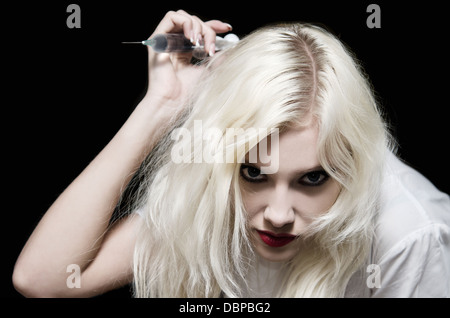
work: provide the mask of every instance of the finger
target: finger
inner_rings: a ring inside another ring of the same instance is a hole
[[[215,52],[215,41],[216,33],[222,33],[230,31],[233,28],[228,24],[218,20],[213,20],[206,22],[204,22],[196,16],[189,14],[183,10],[179,10],[175,12],[173,11],[168,11],[159,24],[150,38],[155,34],[162,33],[183,33],[186,38],[190,39],[193,44],[199,44],[203,39],[205,52],[212,56]],[[184,56],[181,60],[185,60]]]
[[[191,16],[191,17],[193,20],[193,24],[194,40],[193,44],[197,45],[201,43],[204,37],[203,35],[204,33],[203,28],[204,30],[204,23],[201,19],[196,16]]]
[[[185,35],[194,45],[198,43],[202,40],[202,27],[203,21],[196,16],[195,15],[191,15],[186,12],[183,10],[179,10],[176,12],[182,15],[191,20],[190,24],[186,24],[185,27],[184,33]]]
[[[215,48],[216,32],[210,27],[205,24],[203,28],[204,46],[205,51],[211,56],[213,56],[215,52]]]
[[[190,39],[193,44],[198,44],[204,41],[204,48],[206,53],[213,55],[215,51],[215,39],[216,33],[223,33],[231,31],[232,29],[231,25],[218,20],[212,20],[204,23],[201,19],[194,15],[191,15],[183,10],[179,10],[175,13],[182,16],[186,19],[190,19],[191,21],[187,21],[183,23],[183,27],[185,36]],[[172,17],[176,18],[176,14]]]
[[[200,44],[203,39],[204,50],[209,54],[210,50],[214,51],[214,47],[213,45],[215,41],[216,32],[207,24],[201,20],[201,19],[194,15],[189,16],[192,20],[192,26],[194,34],[194,44]]]
[[[213,20],[209,21],[204,24],[205,26],[204,30],[205,34],[204,40],[205,44],[205,51],[211,56],[215,54],[215,46],[216,34],[219,33],[223,33],[231,31],[232,29],[231,25],[225,23],[218,20]]]
[[[182,32],[189,39],[191,34],[192,28],[192,19],[188,16],[182,12],[168,11],[164,17],[158,25],[151,37],[155,34],[164,33],[177,33]]]
[[[215,32],[219,34],[228,32],[232,30],[232,26],[230,24],[217,20],[211,20],[206,22],[205,23],[205,24],[212,28]]]

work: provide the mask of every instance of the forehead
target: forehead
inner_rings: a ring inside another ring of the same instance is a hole
[[[301,171],[310,169],[321,165],[319,164],[317,153],[317,144],[319,131],[317,125],[310,125],[300,128],[287,130],[280,134],[278,140],[278,146],[274,147],[272,143],[275,142],[269,137],[267,140],[267,154],[270,156],[271,160],[277,160],[279,164],[279,168],[278,173],[290,173],[294,171]],[[261,167],[270,165],[261,161],[259,156],[258,156],[256,164]]]
[[[316,125],[312,125],[303,128],[295,129],[290,129],[281,134],[279,138],[279,155],[280,161],[287,160],[293,157],[306,160],[312,159],[316,158],[317,151],[318,129]]]

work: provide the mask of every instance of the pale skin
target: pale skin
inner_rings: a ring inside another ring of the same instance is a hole
[[[162,135],[161,123],[167,123],[182,110],[183,101],[192,85],[201,73],[202,67],[190,65],[190,54],[156,54],[149,48],[149,86],[145,96],[118,132],[107,145],[57,199],[45,214],[28,240],[17,260],[13,274],[13,282],[16,289],[26,297],[91,297],[130,283],[132,279],[132,262],[137,229],[140,221],[138,216],[126,217],[109,229],[108,224],[122,191],[142,162]],[[319,167],[316,154],[317,128],[313,125],[306,129],[289,131],[280,136],[280,168],[277,173],[268,177],[267,183],[253,183],[243,180],[243,194],[256,250],[262,257],[277,261],[289,259],[299,249],[296,241],[277,249],[267,246],[254,234],[255,229],[287,232],[299,235],[311,216],[325,212],[336,199],[339,189],[331,178],[318,187],[301,189],[293,185],[299,177],[299,172],[306,172]],[[195,42],[203,39],[206,53],[214,53],[215,34],[231,31],[230,25],[217,20],[205,22],[183,11],[168,12],[152,34],[178,32]],[[68,288],[66,282],[69,275],[66,270],[69,264],[77,264],[81,270],[81,288]],[[295,143],[297,150],[292,150]]]
[[[340,187],[336,181],[328,176],[319,163],[317,156],[317,147],[318,129],[316,124],[312,121],[307,127],[296,129],[291,129],[280,135],[277,153],[270,154],[271,157],[277,157],[279,161],[279,167],[278,172],[264,175],[264,168],[267,164],[258,163],[241,165],[241,188],[242,196],[249,220],[249,227],[252,240],[255,250],[259,255],[267,260],[276,262],[289,260],[297,254],[301,244],[301,235],[314,218],[327,211],[334,203],[340,191]],[[258,234],[257,230],[265,231],[275,234],[286,234],[295,235],[297,239],[284,246],[274,247],[267,245]]]

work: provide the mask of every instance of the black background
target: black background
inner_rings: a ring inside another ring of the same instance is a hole
[[[231,24],[235,33],[242,36],[267,23],[286,21],[302,21],[325,25],[352,49],[370,77],[381,103],[388,115],[400,146],[400,156],[425,175],[440,189],[449,193],[448,150],[448,63],[448,35],[443,2],[372,1],[276,1],[203,3],[198,1],[187,3],[170,1],[156,4],[152,1],[74,1],[50,1],[20,2],[2,7],[2,49],[4,56],[2,62],[2,129],[4,173],[2,192],[3,213],[2,230],[2,243],[5,248],[2,263],[0,296],[21,298],[11,285],[11,278],[14,262],[39,219],[57,197],[107,143],[124,122],[145,92],[147,77],[146,48],[139,45],[123,45],[121,41],[139,41],[148,38],[167,10],[183,9],[205,20],[220,19]],[[81,6],[81,29],[69,29],[66,24],[67,7],[71,2]],[[369,29],[366,24],[367,15],[366,8],[372,2],[381,7],[381,29]],[[131,296],[127,287],[101,297]]]

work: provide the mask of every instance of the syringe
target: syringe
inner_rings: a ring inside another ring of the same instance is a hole
[[[203,41],[200,41],[197,45],[193,45],[190,40],[186,38],[183,34],[177,33],[168,33],[166,34],[158,34],[147,40],[139,42],[121,42],[127,44],[141,44],[149,46],[157,53],[169,53],[192,52],[194,57],[198,59],[203,59],[208,55],[204,50]],[[230,33],[223,38],[216,35],[215,50],[217,52],[226,49],[236,44],[240,39],[234,34]]]

